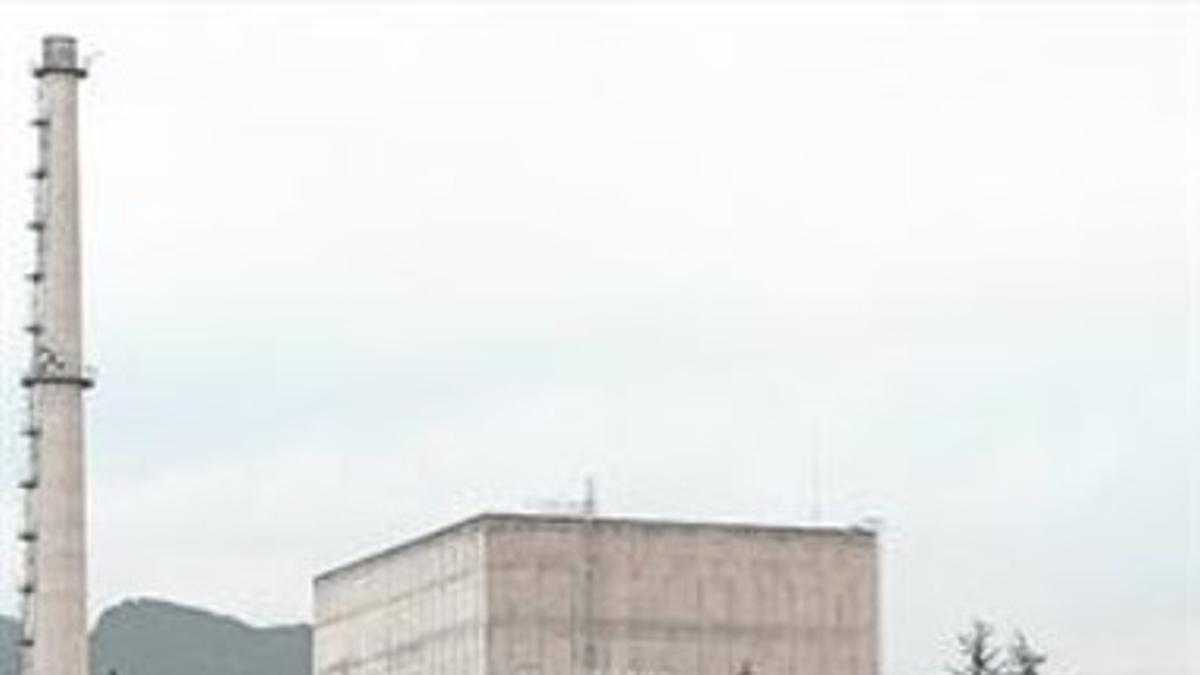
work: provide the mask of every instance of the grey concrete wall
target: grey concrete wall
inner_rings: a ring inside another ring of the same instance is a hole
[[[573,523],[511,520],[487,524],[489,675],[734,675],[746,668],[757,675],[875,675],[877,671],[876,551],[873,537],[836,532],[812,532],[617,522]]]
[[[322,577],[317,586],[316,675],[457,675],[468,672],[460,660],[444,658],[445,650],[464,650],[478,675],[736,675],[747,669],[756,675],[877,675],[877,565],[875,537],[860,532],[674,524],[653,522],[488,515],[409,546]],[[450,605],[462,582],[474,595],[468,612],[449,622],[433,614],[400,610],[402,602]],[[446,547],[476,547],[456,563],[446,562]]]
[[[319,579],[315,586],[314,673],[322,675],[482,675],[484,618],[485,614],[482,550],[479,531],[467,529],[433,539],[423,545],[410,547]]]

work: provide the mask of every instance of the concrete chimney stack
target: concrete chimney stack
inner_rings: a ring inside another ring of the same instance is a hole
[[[35,187],[35,213],[30,225],[36,240],[34,267],[27,276],[32,286],[31,359],[22,383],[27,392],[28,422],[23,431],[29,446],[28,471],[20,483],[25,495],[25,518],[20,537],[26,549],[22,599],[21,675],[88,675],[86,539],[83,393],[92,383],[82,359],[82,331],[77,100],[78,81],[87,76],[79,61],[75,39],[64,36],[44,37],[42,59],[33,73],[38,80],[38,111],[33,123],[38,135],[39,160],[31,174]]]

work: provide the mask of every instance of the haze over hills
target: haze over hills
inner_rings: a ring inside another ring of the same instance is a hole
[[[309,675],[311,630],[306,624],[256,628],[234,618],[158,600],[141,599],[125,602],[104,612],[92,632],[92,675],[279,675]],[[16,648],[20,625],[10,617],[0,617],[0,675],[17,675]]]

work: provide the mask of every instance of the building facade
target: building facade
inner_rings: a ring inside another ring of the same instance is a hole
[[[315,583],[314,672],[324,675],[878,675],[878,559],[876,535],[863,529],[803,528],[555,516],[481,515],[318,576]]]

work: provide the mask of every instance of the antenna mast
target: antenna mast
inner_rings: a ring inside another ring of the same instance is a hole
[[[823,522],[822,465],[822,443],[820,422],[814,420],[812,430],[811,473],[811,517],[813,524],[819,525]]]

